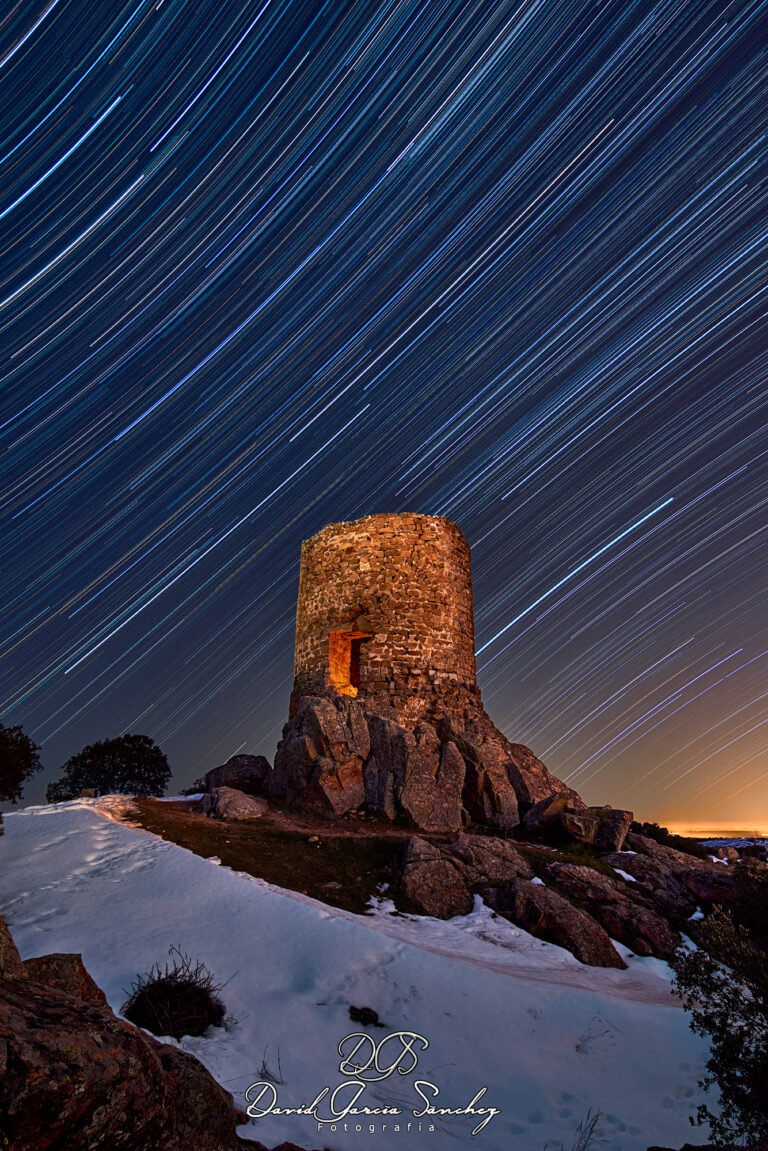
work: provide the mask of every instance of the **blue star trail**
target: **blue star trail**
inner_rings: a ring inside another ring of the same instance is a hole
[[[41,743],[46,774],[26,789],[36,800],[67,757],[87,743],[130,730],[151,734],[168,753],[179,787],[240,749],[273,755],[290,692],[299,543],[325,524],[379,511],[413,510],[456,520],[473,549],[479,677],[488,711],[511,738],[527,744],[591,801],[633,807],[642,818],[768,821],[766,584],[768,227],[767,146],[768,0],[699,3],[554,0],[336,3],[161,0],[96,5],[29,0],[0,19],[0,423],[4,594],[0,606],[0,721],[20,724]]]

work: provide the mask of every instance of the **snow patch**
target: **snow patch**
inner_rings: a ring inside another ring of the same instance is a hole
[[[688,1117],[703,1098],[697,1086],[709,1051],[670,992],[670,970],[662,961],[637,957],[617,943],[628,970],[584,967],[570,952],[535,938],[497,915],[476,896],[471,914],[446,921],[399,913],[383,891],[372,899],[366,915],[352,914],[211,862],[154,835],[118,822],[125,796],[28,808],[7,815],[0,844],[1,908],[24,958],[56,951],[81,952],[86,966],[117,1013],[135,976],[164,961],[172,944],[205,963],[219,982],[227,981],[222,997],[236,1024],[179,1044],[198,1057],[244,1109],[244,1090],[280,1064],[279,1107],[295,1107],[340,1081],[338,1043],[361,1028],[349,1020],[349,1006],[373,1008],[385,1026],[370,1033],[377,1040],[397,1031],[418,1032],[430,1045],[419,1056],[418,1077],[439,1086],[438,1106],[464,1107],[483,1086],[487,1103],[502,1110],[471,1143],[480,1151],[569,1146],[589,1106],[604,1113],[596,1133],[602,1151],[645,1151],[650,1144],[682,1146],[690,1132]],[[285,1141],[337,1151],[360,1151],[360,1132],[322,1129],[305,1116],[270,1115],[239,1128],[241,1135],[273,1146]],[[376,1118],[374,1134],[364,1127],[365,1142],[382,1151],[453,1151],[471,1140],[468,1117],[435,1117],[435,1131],[409,1141]],[[397,1076],[366,1088],[370,1105],[395,1105],[408,1111],[419,1104],[411,1075]]]

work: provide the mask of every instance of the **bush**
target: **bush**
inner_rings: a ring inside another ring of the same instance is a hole
[[[205,777],[199,777],[188,787],[181,790],[179,794],[184,796],[197,794],[206,792]]]
[[[39,747],[25,734],[20,726],[8,727],[0,724],[0,801],[10,801],[14,803],[22,796],[23,785],[27,778],[42,768],[39,758]]]
[[[136,982],[131,984],[130,994],[120,1011],[128,1020],[158,1036],[171,1036],[179,1040],[183,1035],[200,1036],[211,1026],[221,1026],[224,1021],[225,1007],[217,995],[224,985],[215,983],[212,974],[201,961],[193,962],[179,947],[173,946],[168,950],[174,961],[162,968],[157,964],[144,975],[138,975]]]
[[[673,989],[691,1015],[691,1029],[711,1042],[711,1055],[706,1065],[708,1073],[699,1085],[705,1089],[715,1085],[719,1091],[720,1115],[713,1115],[704,1103],[698,1106],[696,1118],[690,1121],[696,1125],[710,1124],[712,1135],[718,1145],[741,1139],[762,1145],[768,1136],[768,956],[756,946],[747,928],[735,924],[730,912],[717,906],[700,927],[699,950],[678,949],[672,961],[675,978]]]
[[[84,791],[92,789],[96,796],[115,793],[147,796],[164,794],[171,774],[166,757],[152,739],[144,735],[129,734],[87,746],[64,765],[62,778],[49,786],[46,793],[47,802],[53,803],[76,798]]]
[[[654,823],[645,822],[641,823],[633,822],[629,831],[651,839],[662,845],[666,846],[701,859],[709,859],[710,851],[696,839],[671,833],[667,828]]]

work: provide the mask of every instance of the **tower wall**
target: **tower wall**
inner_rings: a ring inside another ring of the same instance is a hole
[[[335,691],[395,707],[416,695],[441,694],[447,690],[477,694],[469,546],[459,528],[445,518],[412,514],[377,514],[355,521],[329,525],[302,544],[296,632],[294,697]],[[351,644],[353,669],[350,687],[339,686],[339,644]],[[365,618],[361,629],[353,621],[357,612]]]

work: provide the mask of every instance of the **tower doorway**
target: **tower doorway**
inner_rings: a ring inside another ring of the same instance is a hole
[[[329,683],[338,693],[353,697],[357,696],[361,681],[361,645],[374,637],[370,621],[357,609],[350,614],[350,620],[346,627],[331,631],[329,637]]]

